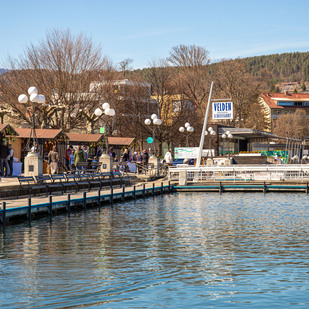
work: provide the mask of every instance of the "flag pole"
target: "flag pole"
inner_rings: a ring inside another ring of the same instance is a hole
[[[213,87],[213,81],[211,84],[210,90],[207,107],[205,117],[202,131],[199,148],[198,154],[196,162],[196,167],[200,167],[202,155],[202,150],[203,150],[205,134],[209,112],[211,99]]]

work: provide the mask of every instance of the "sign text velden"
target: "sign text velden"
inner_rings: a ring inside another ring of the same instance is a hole
[[[233,119],[233,102],[213,102],[212,105],[212,117],[214,120],[221,119]]]

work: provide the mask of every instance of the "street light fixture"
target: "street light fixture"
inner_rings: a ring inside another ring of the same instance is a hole
[[[108,141],[108,126],[109,122],[115,115],[116,114],[114,109],[110,108],[110,104],[106,102],[102,104],[102,110],[101,108],[97,108],[94,112],[94,113],[97,118],[96,120],[98,120],[103,114],[104,112],[105,116],[105,128],[106,146],[106,153],[108,153],[109,146]]]
[[[33,86],[28,89],[28,93],[30,97],[30,101],[32,102],[32,116],[31,114],[32,120],[32,126],[29,140],[28,141],[26,148],[29,152],[30,151],[30,147],[29,143],[32,137],[32,145],[31,152],[37,153],[39,149],[35,146],[39,144],[38,143],[36,134],[35,121],[35,113],[38,108],[35,103],[42,104],[46,101],[44,95],[38,94],[38,91],[36,87]],[[24,94],[20,94],[18,98],[19,103],[24,104],[28,103],[28,96]]]
[[[230,147],[229,143],[233,137],[233,135],[228,131],[227,131],[222,135],[223,143],[223,155],[225,155],[224,144],[225,139],[228,139],[228,148],[230,148],[229,145]],[[229,149],[228,156],[230,159],[230,151]]]
[[[194,132],[194,128],[192,127],[191,127],[190,123],[186,122],[188,123],[185,123],[185,127],[181,127],[179,128],[179,132],[183,133],[184,132],[186,131],[187,132],[186,135],[186,147],[190,146],[189,145],[188,140],[188,133],[192,133]]]
[[[161,118],[160,120],[156,114],[152,114],[151,117],[151,119],[148,119],[148,118],[144,121],[145,125],[150,126],[152,123],[152,134],[154,146],[154,154],[156,154],[156,150],[155,135],[155,126],[160,126],[162,123]]]
[[[208,130],[205,131],[205,136],[209,135],[207,134],[214,136],[216,135],[216,133],[212,127],[209,127]],[[211,138],[209,138],[209,151],[211,151],[211,145]],[[211,152],[211,156],[213,155],[212,152]]]

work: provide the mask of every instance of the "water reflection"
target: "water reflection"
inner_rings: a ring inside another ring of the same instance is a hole
[[[57,308],[67,306],[97,306],[109,308],[187,307],[224,306],[244,306],[249,303],[254,307],[271,306],[288,302],[308,306],[307,294],[308,258],[308,208],[307,196],[300,194],[240,194],[182,193],[121,204],[96,210],[55,217],[52,222],[44,219],[34,222],[29,229],[25,225],[9,226],[0,241],[0,279],[2,283],[0,290],[0,308]]]

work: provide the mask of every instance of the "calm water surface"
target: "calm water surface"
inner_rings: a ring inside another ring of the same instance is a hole
[[[91,210],[54,217],[52,223],[45,219],[34,221],[31,228],[24,224],[6,227],[5,233],[0,233],[0,308],[204,308],[209,307],[260,308],[309,307],[309,205],[308,196],[304,194],[255,194],[180,193],[118,204],[98,210]]]

